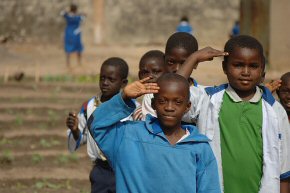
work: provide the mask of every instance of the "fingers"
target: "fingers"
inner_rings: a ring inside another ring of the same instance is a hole
[[[157,84],[158,83],[145,83],[144,85],[145,87],[145,91],[143,92],[147,94],[150,93],[158,93],[158,92],[160,88]]]
[[[282,81],[280,80],[271,80],[270,82],[265,84],[266,87],[272,92],[276,91],[281,85]]]
[[[147,77],[139,81],[140,83],[144,83],[149,80],[153,78],[150,76],[148,77]]]
[[[76,117],[76,113],[74,112],[69,112],[69,116],[71,116]]]
[[[77,120],[76,113],[72,112],[69,112],[69,114],[67,118],[66,119],[66,126],[72,130],[74,129],[77,123]]]
[[[209,52],[213,57],[226,56],[230,54],[227,52],[222,51],[212,48],[209,47]]]

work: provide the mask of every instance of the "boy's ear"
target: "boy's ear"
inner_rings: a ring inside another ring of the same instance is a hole
[[[261,75],[261,79],[260,83],[263,83],[264,82],[266,73],[263,71]]]
[[[128,79],[123,79],[122,82],[122,88],[124,88],[128,83]]]
[[[154,97],[151,99],[151,107],[155,110],[156,110],[155,106],[155,102]]]
[[[224,74],[227,74],[226,69],[226,62],[224,61],[222,61],[222,66]]]
[[[191,106],[191,102],[189,101],[184,112],[185,115],[188,111],[189,111]]]

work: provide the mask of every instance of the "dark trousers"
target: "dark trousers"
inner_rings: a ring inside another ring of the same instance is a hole
[[[116,193],[115,176],[112,169],[106,161],[98,160],[97,160],[93,168],[90,173],[91,191],[91,193]]]

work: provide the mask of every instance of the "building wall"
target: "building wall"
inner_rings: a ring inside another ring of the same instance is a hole
[[[271,5],[270,29],[270,52],[269,63],[271,67],[271,68],[279,70],[283,69],[288,68],[288,71],[290,71],[290,27],[289,23],[290,13],[290,1],[288,0],[284,0],[276,1],[272,0]]]
[[[190,18],[190,22],[193,26],[195,35],[200,42],[206,44],[213,44],[220,43],[222,46],[227,39],[232,25],[239,15],[239,0],[218,0],[214,1],[208,0],[181,0],[177,1],[167,0],[124,0],[120,1],[116,0],[37,0],[0,0],[0,7],[1,11],[0,18],[0,36],[9,36],[16,40],[41,40],[53,42],[61,40],[65,23],[59,12],[73,2],[78,3],[80,11],[87,13],[87,19],[83,26],[83,37],[86,43],[127,44],[163,44],[170,34],[174,32],[181,16],[186,15]]]

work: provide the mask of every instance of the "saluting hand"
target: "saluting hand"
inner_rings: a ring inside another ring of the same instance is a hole
[[[159,87],[157,84],[158,83],[147,83],[145,82],[149,80],[153,77],[147,77],[143,79],[138,81],[134,81],[134,82],[128,85],[124,88],[122,93],[122,97],[124,100],[128,99],[132,99],[137,98],[145,94],[156,93],[158,93]]]
[[[213,60],[214,57],[226,56],[229,55],[228,52],[224,52],[219,50],[217,50],[211,47],[206,47],[202,49],[201,49],[196,52],[194,52],[194,55],[196,55],[197,61],[197,62],[201,62]]]

